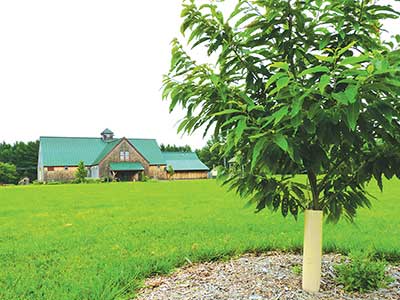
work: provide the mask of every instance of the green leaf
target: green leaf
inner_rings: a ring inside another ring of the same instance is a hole
[[[341,65],[345,65],[349,64],[352,65],[357,64],[361,62],[364,62],[369,61],[369,56],[365,55],[360,55],[362,56],[354,56],[345,58],[342,60],[341,60],[339,64]]]
[[[266,141],[265,139],[259,139],[255,145],[253,150],[252,157],[251,166],[251,170],[253,170],[257,162],[259,156],[264,148]]]
[[[284,62],[276,62],[272,64],[271,63],[270,67],[275,68],[280,68],[286,71],[288,71],[289,66],[288,63]]]
[[[288,107],[286,106],[284,107],[283,107],[276,112],[272,114],[272,116],[275,120],[274,125],[278,124],[282,119],[283,117],[287,115],[288,111]]]
[[[236,28],[240,26],[242,24],[248,20],[253,17],[255,17],[258,15],[254,13],[247,13],[237,21],[235,25]]]
[[[349,127],[350,130],[354,131],[356,127],[357,122],[360,112],[360,107],[358,103],[351,103],[347,108],[346,113],[346,117]]]
[[[325,61],[331,63],[334,61],[334,57],[330,56],[314,55],[318,60]]]
[[[321,93],[322,94],[323,94],[327,85],[329,84],[330,80],[330,76],[329,76],[325,74],[321,76],[318,86]]]
[[[398,87],[400,87],[400,81],[395,79],[385,79],[387,80],[385,81],[391,85]]]
[[[245,119],[241,119],[238,123],[236,129],[235,128],[234,144],[237,145],[246,127],[246,121]]]
[[[314,66],[316,67],[312,67],[301,72],[298,76],[301,77],[305,75],[317,73],[326,73],[330,72],[329,68],[325,66]]]
[[[281,134],[275,134],[273,138],[274,143],[278,145],[280,148],[286,152],[288,152],[288,150],[289,146],[286,138]]]
[[[321,50],[327,46],[330,40],[330,37],[328,36],[326,36],[320,41],[319,46],[319,50]]]
[[[293,103],[292,108],[290,115],[292,117],[296,116],[301,109],[304,101],[304,97],[298,97],[300,98],[296,98]]]
[[[289,78],[287,77],[284,77],[280,78],[277,82],[277,86],[278,90],[280,90],[288,85],[289,81]]]
[[[358,90],[357,86],[353,85],[349,85],[344,92],[344,93],[347,98],[349,103],[354,103],[356,102],[357,90]]]
[[[348,104],[348,100],[345,94],[343,93],[345,92],[341,92],[339,93],[332,93],[332,97],[340,103],[343,104],[347,105]]]
[[[241,113],[241,111],[236,109],[229,109],[225,110],[212,114],[212,116],[217,116],[230,114],[237,113]]]
[[[353,47],[356,43],[356,41],[354,41],[352,42],[345,47],[340,49],[337,53],[337,57],[339,57],[348,50]]]
[[[344,92],[336,93],[332,93],[332,97],[340,103],[346,105],[350,103],[351,104],[356,102],[357,91],[358,89],[356,85],[348,85]]]
[[[281,77],[287,75],[284,73],[281,72],[277,73],[271,76],[266,83],[265,86],[266,89],[273,83]]]

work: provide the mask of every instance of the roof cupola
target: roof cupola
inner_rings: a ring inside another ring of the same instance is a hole
[[[110,129],[106,128],[101,134],[103,141],[108,141],[113,139],[114,135],[114,134]]]

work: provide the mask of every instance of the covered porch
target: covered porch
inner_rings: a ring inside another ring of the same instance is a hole
[[[139,162],[113,162],[111,163],[110,164],[110,170],[111,174],[115,180],[120,181],[138,181],[140,178],[140,173],[144,172],[144,168],[143,165]]]

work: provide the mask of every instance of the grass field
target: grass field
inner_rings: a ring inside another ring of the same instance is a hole
[[[215,259],[252,250],[260,251],[274,248],[288,250],[301,248],[303,226],[302,217],[297,223],[291,218],[283,219],[281,215],[265,212],[255,215],[252,209],[243,209],[244,202],[232,193],[228,193],[211,180],[204,181],[155,182],[77,185],[10,187],[0,188],[0,299],[97,299],[129,299],[145,277],[158,273],[165,273],[182,264],[188,259],[194,261]],[[392,257],[400,258],[400,181],[393,180],[385,184],[385,190],[382,195],[375,186],[370,186],[368,190],[378,197],[372,210],[360,210],[355,225],[342,221],[335,225],[327,224],[324,228],[324,250],[347,251],[352,248],[363,248],[374,247],[378,251]]]

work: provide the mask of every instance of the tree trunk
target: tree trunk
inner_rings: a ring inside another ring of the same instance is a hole
[[[323,212],[320,210],[306,210],[304,216],[304,237],[303,260],[303,271],[302,286],[303,290],[310,292],[318,292],[320,287],[321,270],[322,248],[322,230]]]

